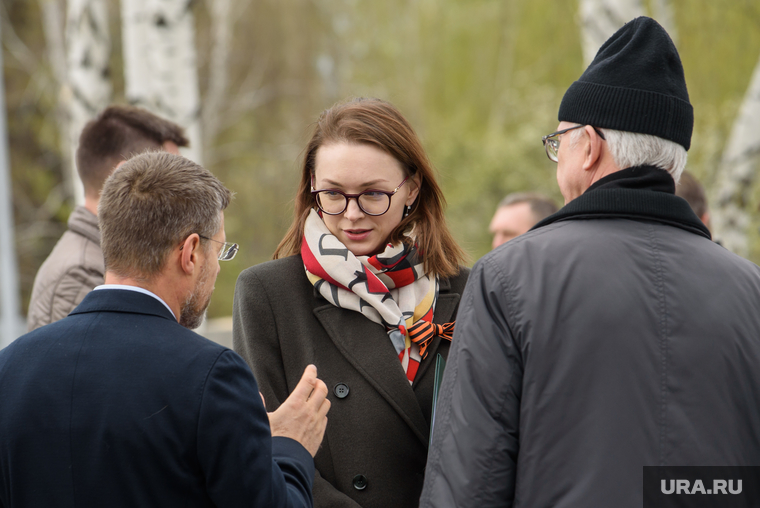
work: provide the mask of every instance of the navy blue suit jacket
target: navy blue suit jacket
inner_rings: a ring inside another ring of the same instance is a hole
[[[268,420],[255,380],[247,364],[233,351],[207,340],[179,325],[165,306],[151,296],[131,291],[113,289],[92,291],[67,318],[24,335],[0,352],[0,507],[211,507],[253,506],[260,507],[312,506],[313,459],[302,445],[288,438],[271,437]]]

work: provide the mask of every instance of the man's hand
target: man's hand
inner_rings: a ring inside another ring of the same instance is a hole
[[[330,407],[330,401],[326,399],[328,391],[325,383],[317,378],[317,368],[313,365],[308,365],[300,381],[291,394],[275,412],[268,413],[272,436],[280,436],[292,438],[302,444],[314,458],[322,441],[327,422],[326,415]]]

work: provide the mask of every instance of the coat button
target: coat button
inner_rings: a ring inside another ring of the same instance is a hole
[[[361,474],[357,474],[353,479],[353,485],[356,490],[364,490],[367,486],[368,482],[366,477]]]
[[[342,399],[348,396],[349,392],[349,388],[346,384],[342,383],[338,383],[334,388],[334,393],[337,398]]]

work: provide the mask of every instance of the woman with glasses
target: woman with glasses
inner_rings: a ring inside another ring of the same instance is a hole
[[[294,222],[274,254],[275,260],[244,270],[237,282],[234,305],[234,347],[252,367],[269,412],[285,400],[308,364],[316,364],[319,377],[329,386],[331,405],[325,437],[314,462],[317,470],[313,490],[316,507],[417,507],[422,485],[430,432],[436,357],[447,358],[459,301],[469,270],[459,265],[465,256],[448,231],[443,212],[444,199],[419,139],[402,114],[391,104],[376,99],[359,99],[338,104],[322,113],[305,153],[296,201]]]

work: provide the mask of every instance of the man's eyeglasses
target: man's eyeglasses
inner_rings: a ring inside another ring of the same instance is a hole
[[[313,183],[311,193],[314,195],[317,205],[322,212],[329,215],[338,215],[343,213],[347,208],[350,199],[356,199],[359,207],[365,214],[373,216],[383,215],[389,210],[392,196],[396,194],[409,178],[407,177],[391,192],[376,190],[367,190],[357,194],[347,194],[339,190],[331,189],[314,190]]]
[[[218,260],[223,261],[227,261],[232,260],[235,256],[239,249],[239,245],[237,243],[221,242],[204,236],[199,234],[201,238],[223,244],[223,246],[218,255]]]
[[[569,131],[587,126],[587,125],[579,125],[558,131],[542,137],[542,141],[548,158],[554,162],[558,162],[558,152],[560,144],[559,136]],[[595,132],[599,135],[601,139],[606,141],[606,138],[600,130],[592,126]]]

